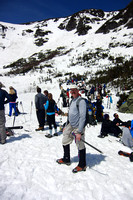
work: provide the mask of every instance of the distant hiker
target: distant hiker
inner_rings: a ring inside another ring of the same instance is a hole
[[[46,103],[47,99],[41,92],[41,88],[39,87],[37,87],[37,94],[35,96],[35,101],[36,113],[39,124],[39,128],[36,129],[36,131],[44,130],[45,120],[45,111],[44,104]]]
[[[100,94],[98,94],[97,97],[97,99],[95,103],[96,111],[96,118],[97,122],[102,122],[103,120],[103,109],[102,102]]]
[[[95,87],[93,85],[90,90],[91,100],[95,99],[94,98]]]
[[[47,112],[47,120],[49,127],[49,134],[46,135],[46,137],[51,138],[52,136],[52,123],[54,126],[55,131],[54,136],[58,136],[57,131],[57,126],[55,120],[55,112],[56,108],[58,112],[59,111],[58,107],[56,105],[55,100],[54,102],[53,97],[51,93],[49,93],[48,96],[48,100],[47,100],[45,105],[44,103],[44,106]]]
[[[9,95],[5,90],[1,89],[2,87],[6,87],[0,82],[0,140],[1,144],[5,144],[6,143],[6,139],[7,135],[6,135],[5,120],[5,115],[4,104],[9,103],[10,99],[10,96]]]
[[[67,105],[69,108],[69,99],[70,97],[69,92],[69,88],[67,88],[67,93],[66,91],[67,99]]]
[[[122,143],[126,146],[127,146],[131,148],[133,148],[133,120],[131,121],[127,121],[127,123],[125,123],[125,127],[123,127],[123,131],[122,138],[121,137]]]
[[[11,86],[9,88],[9,94],[11,101],[9,103],[9,116],[13,115],[12,114],[12,109],[14,109],[14,111],[15,113],[14,112],[15,116],[18,116],[18,114],[16,106],[16,100],[18,97],[17,98],[17,93],[15,89]]]
[[[86,111],[87,107],[86,103],[84,99],[81,100],[79,101],[79,97],[80,99],[79,92],[77,86],[78,85],[72,85],[70,89],[70,92],[73,97],[73,99],[70,105],[68,116],[68,120],[65,127],[63,131],[63,137],[62,142],[64,153],[64,154],[63,158],[57,160],[58,165],[59,164],[63,164],[70,165],[70,144],[75,140],[79,153],[79,162],[77,166],[73,169],[73,173],[75,173],[81,171],[85,171],[86,169],[86,151],[84,143],[81,139],[84,139],[85,135],[85,129]],[[79,102],[79,105],[77,108],[77,102],[78,100]]]
[[[100,84],[98,84],[98,95],[99,93],[101,97],[102,95],[102,85]]]
[[[106,84],[104,84],[103,87],[103,96],[106,96]]]
[[[92,102],[91,104],[91,100],[92,99],[88,98],[88,108],[89,120],[88,120],[90,125],[97,125],[97,123],[95,119],[94,112],[94,107]]]
[[[107,95],[106,98],[108,98],[107,101],[107,108],[109,108],[110,110],[111,106],[112,102],[113,104],[112,96],[111,95]]]
[[[67,100],[66,102],[67,97],[66,92],[63,88],[62,86],[61,88],[61,92],[60,97],[62,97],[63,103],[63,107],[67,107]]]

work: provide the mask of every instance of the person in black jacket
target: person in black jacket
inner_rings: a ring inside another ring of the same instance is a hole
[[[115,125],[120,126],[125,126],[126,122],[124,122],[121,120],[120,119],[118,114],[116,113],[114,113],[113,117],[114,115],[114,117],[113,121]]]
[[[0,82],[0,139],[1,144],[7,143],[6,142],[6,136],[7,138],[6,134],[5,121],[5,115],[4,104],[9,103],[10,99],[10,96],[9,95],[5,90],[1,89],[1,88],[5,86]]]
[[[46,137],[51,138],[52,136],[52,123],[54,126],[55,131],[54,135],[57,136],[58,136],[57,131],[57,126],[55,120],[55,110],[59,111],[59,110],[54,100],[53,101],[53,97],[51,93],[48,93],[48,99],[45,105],[44,106],[47,112],[47,120],[49,127],[49,134],[46,135]]]
[[[103,112],[102,101],[100,96],[98,93],[97,99],[95,103],[96,111],[96,118],[97,122],[102,122],[103,120]]]
[[[37,94],[35,96],[35,101],[36,113],[39,124],[39,128],[36,129],[36,131],[44,130],[45,120],[45,111],[44,104],[46,103],[47,99],[44,94],[41,93],[41,88],[37,87]]]
[[[119,134],[123,135],[122,134],[122,129],[119,128],[119,126],[125,126],[126,122],[124,122],[121,120],[120,119],[118,114],[116,113],[114,113],[113,117],[114,115],[114,118],[113,122],[116,127],[117,131],[118,133],[119,131]]]
[[[17,93],[15,89],[11,86],[9,88],[9,94],[11,101],[10,99],[9,106],[9,116],[13,115],[12,114],[12,109],[14,109],[15,115],[15,116],[19,116],[18,115],[16,107],[16,100],[18,97],[17,98]]]

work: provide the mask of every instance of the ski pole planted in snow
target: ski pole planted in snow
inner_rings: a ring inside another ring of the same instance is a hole
[[[16,117],[15,116],[14,114],[13,123],[13,128],[14,126]]]
[[[21,100],[20,104],[22,108],[23,114],[24,114],[24,110],[23,105]],[[26,122],[26,119],[24,115],[25,122]]]
[[[31,105],[30,116],[30,121],[31,119],[32,111],[33,101],[31,101]]]

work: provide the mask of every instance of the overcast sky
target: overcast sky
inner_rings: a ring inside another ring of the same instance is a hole
[[[15,23],[15,24],[42,20],[50,18],[63,17],[65,17],[73,14],[84,9],[91,9],[89,8],[101,9],[105,11],[110,11],[119,10],[124,8],[132,1],[130,0],[109,0],[111,1],[103,0],[66,0],[68,1],[62,0],[1,0],[0,5],[0,21],[5,22]]]

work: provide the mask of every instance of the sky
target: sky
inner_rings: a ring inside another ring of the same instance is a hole
[[[40,21],[46,19],[60,17],[65,17],[73,14],[84,9],[89,9],[93,8],[97,9],[101,9],[104,11],[110,11],[119,10],[124,8],[132,1],[130,0],[109,0],[111,1],[103,0],[69,0],[65,1],[59,0],[30,0],[1,0],[0,9],[0,21],[5,22],[7,22],[16,24],[30,22],[36,21]]]

